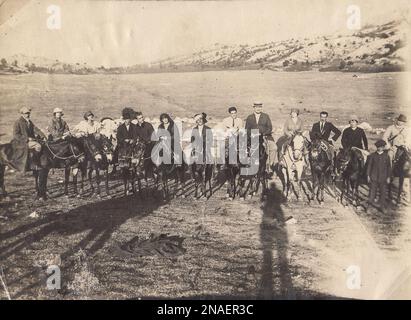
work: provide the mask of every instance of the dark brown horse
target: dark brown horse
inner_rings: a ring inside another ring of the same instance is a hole
[[[36,199],[43,200],[47,199],[47,184],[48,174],[50,169],[65,169],[65,184],[64,193],[68,195],[68,188],[70,169],[79,165],[84,159],[84,154],[79,147],[71,138],[67,138],[66,140],[58,141],[57,142],[39,141],[42,147],[40,152],[39,161],[36,165],[33,165],[30,153],[27,166],[33,173],[35,179]],[[11,144],[4,144],[0,146],[0,155],[3,154],[0,158],[0,185],[3,194],[7,194],[4,185],[4,173],[6,165],[13,167],[11,163],[7,161],[4,152],[7,150],[11,151]]]
[[[309,200],[311,201],[316,198],[321,205],[324,201],[324,191],[326,183],[330,181],[332,171],[332,167],[333,161],[329,158],[325,149],[325,148],[329,147],[320,139],[314,139],[309,147],[309,152],[308,156],[311,170],[312,180],[312,194]]]
[[[356,148],[351,148],[349,149],[341,149],[337,154],[335,161],[336,174],[336,178],[342,180],[341,193],[339,201],[344,205],[344,200],[346,195],[351,199],[352,203],[355,207],[359,206],[359,186],[366,183],[366,167],[364,163],[363,156],[360,150]]]
[[[162,191],[163,199],[168,199],[170,195],[169,184],[169,179],[174,177],[176,190],[174,194],[176,196],[181,195],[182,198],[185,198],[185,177],[187,166],[182,160],[181,163],[177,163],[176,160],[177,155],[168,146],[163,144],[162,145],[160,141],[154,146],[153,150],[155,151],[157,146],[162,146],[161,153],[164,158],[171,161],[161,161],[161,163],[156,163],[156,161],[153,161],[157,175],[156,184],[158,190],[159,181],[161,180],[162,184]],[[181,192],[179,193],[180,188]],[[165,163],[170,162],[172,163]]]
[[[237,185],[236,184],[237,177],[240,172],[239,149],[239,145],[236,139],[227,139],[225,143],[225,173],[227,185],[227,189],[226,196],[230,201],[235,198]],[[234,160],[230,159],[230,155],[235,155]]]
[[[249,197],[256,195],[258,191],[260,184],[262,185],[262,193],[261,195],[263,199],[267,196],[266,194],[268,182],[267,171],[267,166],[268,156],[264,144],[264,140],[262,136],[259,136],[259,143],[255,146],[252,145],[248,147],[248,153],[249,157],[248,159],[248,163],[240,163],[239,182],[238,180],[239,188],[238,194],[240,199],[244,200],[248,193]]]
[[[95,190],[92,177],[93,171],[96,173],[96,194],[99,198],[101,196],[100,181],[101,183],[100,171],[103,171],[105,175],[105,188],[107,196],[110,196],[109,183],[109,173],[108,175],[109,166],[113,163],[114,151],[114,147],[110,139],[103,135],[99,134],[93,134],[78,138],[80,143],[83,147],[86,159],[80,167],[82,177],[81,184],[82,193],[84,189],[83,180],[87,174],[93,196]],[[74,175],[74,183],[75,193],[77,193],[77,175]]]
[[[190,169],[192,178],[194,182],[194,198],[199,199],[203,196],[208,200],[212,195],[212,182],[214,167],[214,163],[208,163],[212,161],[206,156],[206,150],[201,150],[201,152],[197,152],[191,155],[190,160]],[[206,195],[209,191],[209,196]],[[200,194],[199,189],[201,189]]]
[[[124,196],[127,196],[129,193],[129,183],[131,183],[132,191],[135,194],[135,180],[137,179],[139,191],[141,195],[141,181],[144,177],[144,160],[145,148],[146,146],[141,140],[137,139],[133,144],[125,144],[118,147],[118,165],[122,173],[123,180],[124,186]]]
[[[403,192],[404,178],[410,178],[411,174],[411,165],[410,152],[403,146],[398,146],[393,162],[392,175],[391,180],[389,186],[389,198],[392,199],[392,190],[394,178],[398,176],[398,191],[396,199],[396,205],[399,205],[401,202],[401,196]]]

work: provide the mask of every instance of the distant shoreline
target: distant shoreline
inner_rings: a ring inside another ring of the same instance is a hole
[[[334,68],[327,68],[303,70],[278,70],[267,68],[260,69],[254,68],[238,68],[232,69],[210,68],[200,70],[196,69],[174,70],[148,70],[136,72],[96,72],[78,73],[70,72],[72,73],[64,72],[6,72],[0,71],[0,76],[9,76],[22,75],[37,74],[60,75],[78,75],[82,76],[93,75],[121,75],[144,74],[158,74],[181,73],[224,71],[269,71],[277,73],[309,73],[307,72],[316,73],[330,72],[349,73],[369,74],[384,73],[390,73],[394,72],[396,73],[407,72],[406,68],[402,67],[394,67],[392,68],[383,68],[376,70],[369,70],[361,68],[354,68],[351,70],[341,70]]]

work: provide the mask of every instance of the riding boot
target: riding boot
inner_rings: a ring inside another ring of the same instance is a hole
[[[39,169],[40,165],[40,152],[34,151],[33,149],[31,159],[31,169],[35,170]]]

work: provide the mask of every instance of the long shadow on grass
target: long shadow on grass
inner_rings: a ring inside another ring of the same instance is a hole
[[[68,236],[88,232],[86,236],[76,245],[72,248],[63,253],[63,257],[80,248],[90,247],[87,249],[91,255],[99,250],[111,236],[113,232],[129,219],[138,217],[140,219],[151,213],[165,203],[160,201],[142,201],[134,197],[123,198],[109,199],[81,206],[64,213],[58,211],[49,213],[46,217],[40,219],[0,234],[0,261],[7,258],[11,255],[31,246],[52,234],[58,237],[63,236]]]
[[[34,222],[29,222],[24,225],[0,234],[0,264],[5,264],[7,269],[7,259],[12,255],[21,253],[24,249],[35,250],[49,249],[50,242],[41,241],[52,235],[54,239],[85,233],[81,240],[67,248],[60,256],[64,266],[67,261],[70,261],[70,257],[80,249],[84,250],[91,256],[103,247],[110,239],[113,233],[121,227],[129,218],[141,219],[150,214],[166,202],[158,201],[142,201],[134,197],[127,197],[102,201],[81,206],[67,212],[63,213],[60,210],[48,213],[46,217],[40,219]],[[18,296],[24,292],[18,292]],[[62,274],[65,272],[62,268]]]

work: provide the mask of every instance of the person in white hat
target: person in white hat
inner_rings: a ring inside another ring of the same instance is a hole
[[[212,156],[213,136],[212,129],[206,125],[207,121],[207,114],[203,112],[199,114],[195,114],[193,118],[197,124],[192,128],[191,136],[192,156],[201,156],[203,163],[209,164],[212,160]]]
[[[273,168],[277,161],[277,146],[272,135],[273,128],[271,120],[268,114],[262,112],[263,108],[263,103],[258,101],[259,102],[254,102],[253,107],[254,112],[246,118],[245,127],[248,137],[252,136],[251,135],[251,130],[259,130],[260,135],[264,137],[268,155],[267,167],[267,171],[271,176],[273,173]]]
[[[368,150],[368,141],[364,130],[358,126],[359,118],[355,115],[351,115],[349,123],[350,127],[344,129],[341,140],[341,143],[344,149],[349,149],[355,147],[364,150]]]
[[[22,144],[27,144],[28,150],[33,152],[33,162],[38,165],[39,159],[39,154],[41,151],[41,145],[38,141],[38,138],[46,140],[46,135],[37,127],[34,124],[30,119],[31,113],[31,109],[27,107],[22,107],[20,110],[21,117],[14,123],[13,132],[13,139],[15,143]]]
[[[407,150],[410,149],[411,141],[410,132],[409,127],[406,126],[407,118],[404,114],[400,114],[395,120],[394,124],[390,125],[386,130],[383,135],[382,139],[386,142],[386,146],[391,162],[393,162],[395,156],[398,148],[401,146],[406,148]]]
[[[49,135],[50,139],[54,141],[58,140],[63,139],[68,136],[69,132],[69,127],[65,120],[62,118],[64,114],[62,109],[57,107],[58,108],[54,108],[53,113],[53,118],[51,119],[47,128]]]

